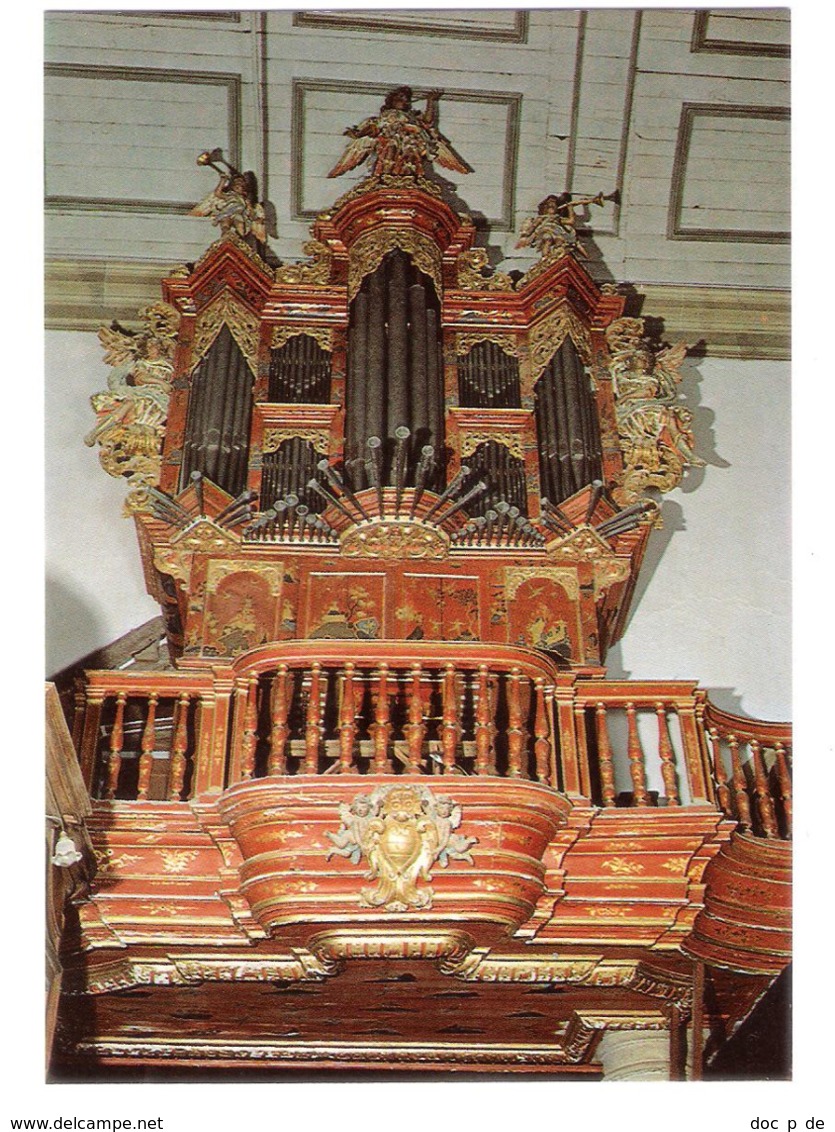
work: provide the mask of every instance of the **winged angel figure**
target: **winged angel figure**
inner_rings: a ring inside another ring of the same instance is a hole
[[[388,93],[379,114],[343,131],[351,140],[340,159],[328,175],[332,178],[339,176],[370,160],[372,177],[403,176],[417,179],[423,176],[425,161],[436,162],[443,167],[462,174],[472,172],[471,167],[458,155],[436,127],[437,103],[443,92],[435,90],[427,93],[425,110],[418,112],[412,106],[413,93],[409,86],[401,86]]]
[[[145,329],[136,333],[115,322],[99,330],[98,337],[105,350],[104,361],[113,368],[108,378],[108,391],[95,394],[90,400],[99,420],[85,438],[85,443],[91,447],[98,442],[101,446],[100,461],[109,475],[130,477],[136,483],[155,483],[159,469],[159,445],[167,416],[179,315],[175,309],[161,302],[140,311]]]
[[[434,893],[430,887],[418,888],[419,880],[431,880],[431,868],[436,862],[445,868],[451,859],[472,862],[470,849],[477,839],[455,833],[462,820],[462,808],[451,799],[434,795],[425,787],[398,785],[378,788],[368,795],[358,795],[350,805],[341,804],[339,810],[343,825],[338,832],[326,834],[335,846],[327,856],[341,855],[357,865],[364,854],[369,866],[366,878],[377,881],[377,888],[364,888],[361,893],[360,905],[394,911],[430,907]]]
[[[625,459],[624,478],[619,501],[625,504],[638,500],[649,486],[664,492],[671,490],[680,482],[687,466],[703,467],[705,462],[695,454],[690,410],[676,402],[681,377],[680,368],[688,350],[683,342],[654,352],[644,334],[644,319],[623,317],[612,323],[606,333],[611,355],[610,370],[613,381],[618,429]]]

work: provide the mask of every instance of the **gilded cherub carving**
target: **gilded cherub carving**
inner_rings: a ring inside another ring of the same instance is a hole
[[[443,92],[435,90],[427,93],[425,109],[420,113],[413,108],[411,87],[401,85],[387,94],[379,113],[344,131],[351,140],[340,159],[327,176],[332,178],[339,176],[368,161],[371,167],[371,176],[378,178],[385,176],[419,178],[423,177],[425,161],[435,162],[443,167],[462,174],[471,172],[471,168],[453,149],[436,127],[437,103]]]

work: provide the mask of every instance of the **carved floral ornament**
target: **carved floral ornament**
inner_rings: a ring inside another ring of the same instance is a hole
[[[530,332],[531,381],[536,382],[567,337],[571,338],[583,362],[588,365],[591,360],[591,343],[588,329],[570,307],[563,305],[534,325]]]
[[[384,226],[365,233],[356,240],[350,251],[348,294],[349,303],[355,297],[365,277],[375,271],[388,253],[396,249],[402,250],[409,255],[417,268],[432,280],[438,296],[442,296],[441,254],[436,244],[430,238],[419,231],[407,228]]]
[[[240,349],[252,373],[257,376],[259,333],[259,318],[236,300],[225,290],[199,315],[196,322],[192,354],[192,371],[208,352],[224,325],[228,328],[233,338]]]
[[[341,553],[347,557],[363,557],[389,559],[416,558],[446,558],[449,548],[449,541],[442,532],[423,523],[398,520],[387,521],[383,520],[351,527],[341,538]]]
[[[276,282],[289,285],[310,286],[327,286],[330,280],[333,253],[329,246],[315,238],[304,243],[302,249],[312,262],[305,264],[285,264],[275,270]]]
[[[320,428],[300,426],[288,426],[286,427],[269,427],[265,429],[262,445],[262,452],[265,454],[277,451],[286,440],[298,438],[310,442],[315,451],[327,456],[329,449],[329,432],[327,428]]]
[[[434,893],[431,887],[419,884],[432,879],[431,868],[436,864],[446,867],[450,860],[472,862],[471,849],[477,839],[454,833],[462,821],[462,809],[452,799],[437,795],[424,786],[396,784],[377,788],[368,794],[357,795],[349,805],[342,802],[338,810],[343,823],[337,832],[326,834],[334,845],[327,856],[340,855],[356,866],[364,856],[368,866],[367,878],[377,882],[376,886],[362,889],[359,903],[363,908],[381,908],[393,912],[431,908]]]
[[[519,459],[524,459],[524,448],[522,436],[518,434],[510,434],[486,429],[484,430],[468,430],[461,440],[461,457],[464,458],[475,452],[480,445],[490,442],[501,445],[507,449],[511,455]]]
[[[505,332],[494,330],[479,330],[477,331],[457,332],[455,340],[455,352],[458,357],[464,357],[479,343],[488,341],[497,345],[507,355],[513,357],[519,357],[521,353],[518,340],[515,335]]]

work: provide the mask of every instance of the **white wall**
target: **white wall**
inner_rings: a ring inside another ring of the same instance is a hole
[[[786,363],[703,359],[685,363],[683,389],[694,414],[699,450],[710,463],[705,469],[690,472],[684,485],[664,501],[665,528],[653,533],[626,635],[608,658],[612,675],[639,678],[692,678],[707,686],[718,705],[762,718],[783,719],[790,716],[789,461],[789,377]],[[94,420],[88,397],[105,387],[109,370],[101,360],[102,349],[94,335],[68,332],[47,333],[47,672],[55,672],[153,617],[159,610],[145,591],[133,523],[121,515],[127,485],[108,476],[98,464],[97,452],[82,443]]]

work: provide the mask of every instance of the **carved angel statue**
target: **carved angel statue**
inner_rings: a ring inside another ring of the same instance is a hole
[[[472,172],[471,167],[458,155],[436,127],[437,103],[443,91],[431,91],[427,94],[425,110],[418,112],[412,106],[412,88],[401,86],[389,92],[378,114],[343,132],[351,139],[341,158],[327,176],[336,178],[371,159],[371,177],[393,176],[423,177],[425,161],[436,162],[443,167],[462,174]]]
[[[684,405],[676,404],[681,378],[680,368],[687,353],[687,346],[683,343],[654,350],[644,334],[644,319],[622,318],[612,323],[606,333],[611,356],[609,368],[613,381],[618,429],[625,460],[624,479],[619,492],[619,502],[630,503],[640,498],[649,486],[664,492],[671,490],[680,482],[687,466],[704,466],[704,461],[695,454],[691,412]]]
[[[188,215],[202,217],[209,216],[224,235],[231,231],[243,239],[252,236],[261,243],[266,243],[268,233],[265,207],[258,199],[257,179],[253,171],[241,172],[224,160],[220,147],[200,154],[197,159],[197,165],[212,167],[219,175],[218,185],[207,196],[192,209]],[[225,169],[219,167],[218,162],[222,163]]]
[[[620,194],[616,191],[605,196],[602,192],[587,198],[573,198],[569,192],[548,195],[538,206],[537,215],[524,221],[516,248],[532,247],[543,257],[565,254],[569,250],[587,258],[587,253],[577,237],[577,209],[592,204],[602,206],[606,200],[619,202]]]
[[[435,796],[426,787],[397,785],[378,788],[368,795],[357,796],[350,805],[341,804],[339,810],[343,825],[338,832],[327,835],[334,845],[328,856],[344,856],[356,865],[364,855],[368,863],[367,879],[378,881],[376,887],[362,889],[360,896],[361,906],[397,911],[430,907],[434,893],[430,887],[418,887],[418,882],[431,880],[431,868],[436,862],[445,868],[451,859],[472,862],[470,850],[476,839],[453,832],[462,822],[462,808],[449,798]]]
[[[84,439],[88,446],[101,444],[100,461],[110,475],[130,477],[136,481],[150,484],[156,482],[159,469],[159,448],[167,415],[179,316],[177,310],[159,302],[139,312],[146,328],[136,333],[114,321],[109,328],[102,328],[97,336],[105,349],[104,361],[113,368],[108,378],[108,391],[96,394],[90,399],[98,418],[97,424]]]

